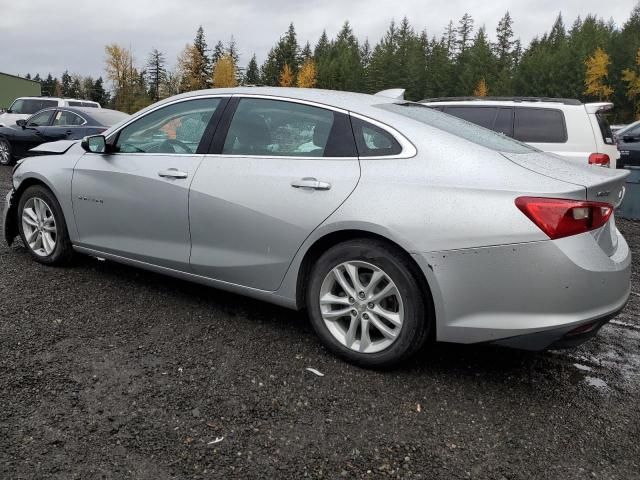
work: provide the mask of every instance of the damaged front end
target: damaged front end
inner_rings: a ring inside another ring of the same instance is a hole
[[[7,195],[3,215],[3,230],[5,239],[8,245],[11,246],[15,238],[19,233],[17,219],[17,203],[15,200],[15,191],[12,189]]]

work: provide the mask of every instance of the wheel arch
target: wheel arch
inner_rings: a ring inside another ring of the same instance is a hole
[[[11,198],[11,202],[8,206],[8,211],[6,215],[6,221],[4,228],[5,239],[8,245],[12,245],[15,238],[19,233],[18,220],[18,206],[21,196],[29,187],[38,185],[43,187],[50,191],[55,198],[60,202],[54,188],[41,178],[32,176],[23,179],[19,185],[14,191]],[[68,225],[67,219],[64,218],[65,223]],[[64,216],[64,209],[62,209],[63,218]]]
[[[298,268],[297,275],[295,293],[296,305],[298,309],[303,309],[305,305],[305,298],[309,275],[316,260],[326,251],[336,245],[350,240],[363,239],[373,239],[381,241],[398,251],[406,260],[425,295],[425,307],[433,320],[433,327],[432,332],[435,336],[436,324],[434,300],[430,284],[422,269],[407,249],[402,246],[395,241],[381,234],[362,229],[344,229],[330,232],[316,239],[306,250]]]

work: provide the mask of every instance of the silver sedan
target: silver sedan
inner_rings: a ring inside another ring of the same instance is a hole
[[[630,289],[630,250],[614,223],[613,211],[624,195],[624,172],[571,164],[503,136],[414,103],[395,98],[308,89],[240,88],[191,92],[159,102],[97,136],[42,145],[39,154],[16,166],[5,212],[4,233],[9,244],[19,235],[35,261],[57,266],[80,252],[244,294],[295,309],[306,309],[316,332],[329,350],[361,366],[385,367],[407,358],[430,340],[469,343],[488,342],[531,350],[577,344],[590,337],[626,304]]]

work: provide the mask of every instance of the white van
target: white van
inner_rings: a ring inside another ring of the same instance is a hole
[[[56,107],[78,107],[101,108],[101,105],[97,102],[86,100],[52,97],[18,97],[12,104],[5,113],[0,114],[0,127],[9,126],[14,125],[17,120],[21,119],[25,119],[29,117],[33,114],[45,108]]]
[[[604,114],[613,108],[613,104],[606,102],[584,104],[578,100],[570,99],[527,97],[460,97],[456,98],[440,98],[423,100],[422,103],[430,107],[504,134],[529,144],[540,150],[590,164],[615,168],[619,155],[614,137]]]

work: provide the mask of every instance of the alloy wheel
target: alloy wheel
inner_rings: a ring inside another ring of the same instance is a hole
[[[25,239],[32,251],[37,255],[43,257],[51,255],[55,251],[57,240],[57,229],[54,215],[49,205],[43,199],[36,197],[32,197],[25,203],[22,214],[22,225]]]
[[[362,353],[375,353],[387,349],[398,337],[402,328],[404,319],[404,305],[402,297],[395,283],[381,268],[363,261],[348,261],[335,266],[326,276],[320,289],[319,301],[322,318],[330,333],[343,345],[352,350]]]

